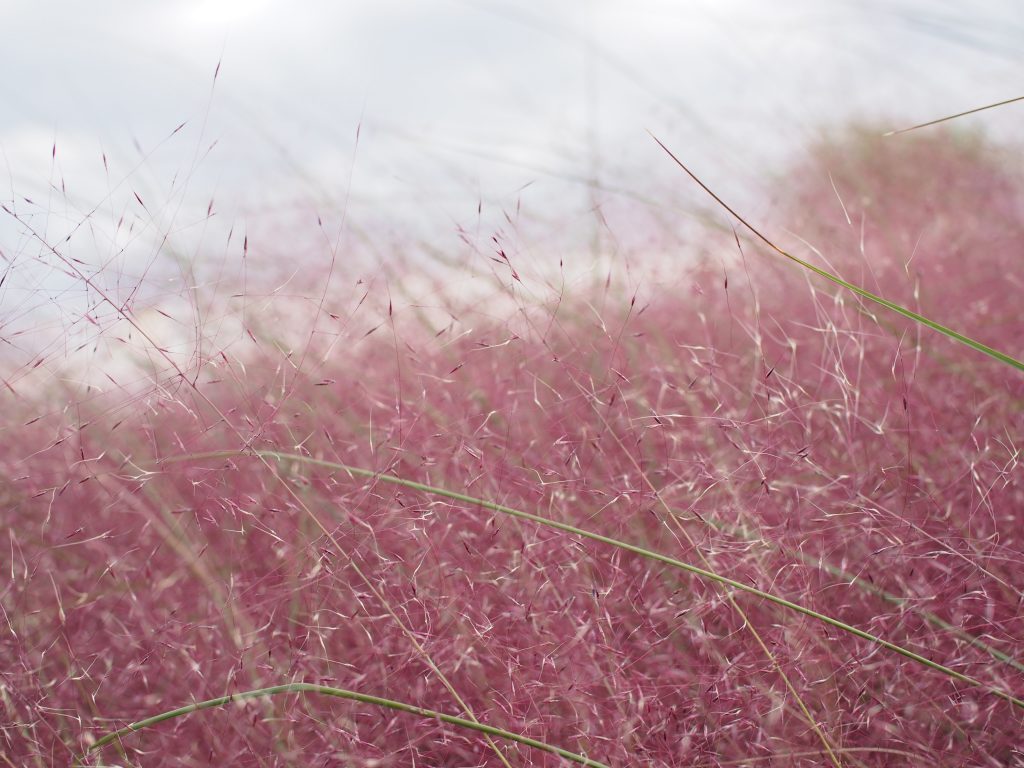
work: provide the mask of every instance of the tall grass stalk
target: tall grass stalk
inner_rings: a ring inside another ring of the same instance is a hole
[[[652,134],[652,137],[658,144],[680,168],[723,208],[756,237],[779,255],[833,283],[867,300],[894,312],[1020,371],[1024,373],[1024,362],[928,318],[901,305],[886,299],[849,282],[836,275],[790,253],[778,246],[726,203],[697,177],[668,147]]]
[[[173,719],[238,702],[286,694],[316,694],[344,699],[416,715],[428,719],[435,720],[489,736],[500,738],[556,755],[574,763],[593,768],[610,768],[606,764],[541,741],[472,720],[416,706],[395,700],[323,685],[295,682],[235,693],[183,706],[133,723],[103,736],[89,748],[89,752],[97,751],[134,733]]]
[[[542,525],[546,527],[611,546],[672,567],[699,577],[755,596],[886,649],[959,682],[981,689],[1024,710],[1024,699],[920,655],[909,649],[802,605],[720,574],[655,551],[613,538],[560,521],[554,520],[462,493],[372,470],[285,452],[260,450],[250,451],[254,457],[317,466],[450,499]],[[247,454],[236,451],[212,451],[163,458],[159,464],[210,459],[239,458]]]

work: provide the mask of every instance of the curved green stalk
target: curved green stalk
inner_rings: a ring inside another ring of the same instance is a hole
[[[1020,96],[974,108],[954,114],[942,117],[901,129],[889,131],[881,135],[884,137],[889,137],[931,126],[983,111],[1003,106],[1024,100],[1024,96]]]
[[[1012,367],[1024,373],[1024,363],[1009,355],[986,345],[913,311],[846,281],[835,275],[789,253],[776,245],[713,192],[658,139],[651,134],[653,138],[678,166],[709,195],[747,229],[776,253],[867,300],[886,308],[913,321],[921,324],[956,341]]]
[[[607,765],[561,748],[502,729],[397,701],[348,690],[307,683],[291,683],[246,691],[191,704],[136,722],[102,737],[88,749],[87,753],[97,750],[130,734],[172,719],[203,710],[222,706],[233,702],[290,693],[313,693],[351,700],[413,714],[518,743],[557,755],[575,763],[593,768],[609,768]]]
[[[310,457],[272,450],[256,450],[246,453],[225,450],[182,455],[163,459],[162,463],[219,458],[238,457],[248,455],[323,467],[451,499],[531,522],[615,547],[755,596],[877,645],[962,683],[982,689],[1024,710],[1024,700],[1000,688],[995,687],[934,661],[909,649],[802,605],[717,573],[651,550],[568,524],[457,492],[375,471]]]
[[[799,551],[792,551],[791,554],[808,565],[818,567],[834,576],[899,608],[912,611],[932,625],[950,633],[962,641],[987,653],[995,659],[1010,666],[1019,672],[1024,672],[1024,664],[1008,654],[989,645],[973,634],[943,619],[935,613],[914,605],[912,599],[892,593],[837,566]],[[744,526],[723,525],[705,515],[705,520],[718,531],[733,535],[750,542],[762,542],[763,540]]]

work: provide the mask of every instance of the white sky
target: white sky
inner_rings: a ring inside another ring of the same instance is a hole
[[[651,129],[728,199],[745,203],[769,196],[787,157],[826,127],[853,118],[888,118],[894,128],[1024,94],[1024,11],[1018,1],[902,0],[630,0],[577,0],[543,3],[490,0],[345,1],[211,0],[168,2],[0,2],[0,200],[18,211],[22,224],[0,212],[0,251],[20,266],[46,249],[25,234],[26,220],[53,245],[79,227],[66,251],[89,263],[114,262],[135,275],[173,250],[196,260],[209,248],[223,259],[231,227],[300,244],[317,238],[314,209],[335,227],[347,202],[348,225],[374,237],[410,243],[421,237],[443,248],[456,243],[456,226],[475,227],[480,202],[488,223],[520,201],[532,215],[571,226],[587,218],[594,196],[580,180],[597,179],[609,200],[647,198],[682,206],[702,199],[645,132]],[[0,290],[0,321],[30,310],[32,301],[62,302],[60,276],[20,270]],[[965,118],[1003,139],[1019,141],[1024,103]],[[203,223],[211,199],[217,218]]]
[[[313,2],[217,0],[165,3],[43,3],[6,2],[0,57],[0,147],[7,165],[15,195],[37,192],[50,182],[51,146],[58,143],[58,175],[86,197],[107,190],[100,153],[125,172],[138,161],[135,141],[148,153],[182,121],[190,121],[181,134],[153,155],[137,175],[157,186],[194,167],[194,154],[216,138],[219,145],[197,163],[203,178],[192,191],[198,200],[214,194],[226,205],[280,204],[309,193],[314,184],[341,200],[354,157],[353,198],[391,207],[400,219],[405,205],[458,215],[480,195],[505,196],[529,181],[558,197],[564,191],[551,176],[590,177],[596,154],[600,179],[643,192],[646,176],[672,170],[644,131],[653,130],[712,178],[746,186],[825,123],[881,115],[913,122],[1022,94],[1024,11],[1017,2],[749,0],[517,3],[504,0],[452,0]],[[1010,133],[1020,124],[1021,108],[1011,107],[971,119]],[[355,131],[362,124],[362,146],[353,154]],[[223,62],[216,89],[210,90],[217,61]]]

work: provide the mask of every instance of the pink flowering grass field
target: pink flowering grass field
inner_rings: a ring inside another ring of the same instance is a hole
[[[457,298],[421,264],[360,281],[316,271],[276,296],[272,276],[218,288],[222,305],[243,294],[235,340],[175,356],[142,321],[142,307],[115,310],[103,276],[62,260],[62,245],[27,237],[22,246],[88,284],[96,314],[94,349],[141,344],[147,355],[133,375],[95,358],[81,375],[60,374],[70,355],[56,347],[26,358],[7,340],[0,463],[0,755],[6,765],[501,766],[1024,765],[1024,617],[1024,481],[1019,463],[1024,431],[1024,372],[785,260],[711,202],[704,237],[676,259],[631,257],[631,270],[588,283],[552,280],[481,236],[475,263],[488,290]],[[752,223],[785,252],[1017,360],[1024,356],[1024,201],[1018,157],[971,135],[932,129],[887,138],[858,129],[811,149],[778,180],[771,218]],[[203,335],[214,311],[172,318]]]

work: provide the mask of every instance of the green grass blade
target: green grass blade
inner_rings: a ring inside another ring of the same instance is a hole
[[[960,640],[985,652],[997,660],[1010,666],[1019,672],[1024,672],[1024,664],[1008,654],[989,645],[973,634],[943,619],[934,613],[916,606],[910,598],[892,593],[845,570],[828,562],[799,551],[794,551],[789,553],[806,564],[823,570],[855,587],[897,607],[914,612],[930,624],[952,634]],[[764,540],[742,525],[737,526],[720,523],[705,515],[705,520],[718,531],[724,532],[750,542],[764,542]]]
[[[914,125],[906,128],[890,131],[882,134],[883,137],[889,137],[932,126],[949,121],[980,112],[1018,102],[1024,100],[1024,96],[1019,96],[957,113]]]
[[[721,206],[746,228],[775,252],[831,282],[846,289],[863,298],[933,330],[971,348],[1018,370],[1024,373],[1024,363],[1009,355],[986,345],[902,306],[846,281],[835,275],[789,253],[776,245],[713,192],[658,139],[652,133],[652,137],[681,169]]]
[[[191,704],[136,722],[104,736],[89,748],[88,753],[97,750],[130,734],[172,719],[188,715],[198,711],[219,707],[234,702],[291,693],[310,693],[336,697],[404,712],[435,720],[528,746],[556,755],[575,763],[593,768],[610,768],[605,764],[549,744],[508,731],[451,715],[419,707],[402,702],[338,688],[306,683],[291,683],[246,691]]]
[[[839,630],[884,648],[957,681],[986,691],[1024,710],[1024,701],[1010,693],[952,669],[915,652],[827,615],[773,594],[706,569],[648,549],[565,523],[454,491],[370,470],[321,459],[283,452],[258,449],[247,454],[236,451],[218,451],[181,455],[163,459],[162,463],[221,458],[235,458],[247,455],[326,468],[391,484],[454,500],[532,522],[576,536],[606,544],[752,595],[813,619]]]

